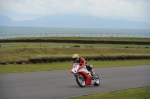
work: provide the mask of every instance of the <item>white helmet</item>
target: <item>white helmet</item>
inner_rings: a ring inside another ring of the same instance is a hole
[[[73,54],[72,59],[72,60],[76,62],[78,60],[80,56],[78,54]]]

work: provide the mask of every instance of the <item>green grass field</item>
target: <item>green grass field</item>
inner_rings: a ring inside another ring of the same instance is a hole
[[[31,58],[35,58],[52,57],[71,57],[74,53],[78,53],[79,55],[84,57],[89,56],[119,56],[132,55],[136,56],[145,55],[150,55],[150,45],[141,45],[121,44],[87,44],[67,43],[47,43],[43,42],[33,43],[26,43],[22,42],[14,43],[9,42],[7,43],[0,43],[0,53],[1,57],[0,58],[0,62],[9,62],[16,61],[27,60]],[[10,67],[15,69],[11,71],[13,72],[24,71],[30,71],[49,70],[64,69],[58,66],[60,65],[57,66],[58,63],[52,63],[52,64],[42,64],[42,66],[44,65],[45,67],[46,68],[41,68],[41,64],[37,65],[39,64],[33,65],[34,64],[28,65],[22,65],[20,66],[16,65],[10,66],[6,66],[6,72],[8,68],[8,72]],[[45,38],[16,38],[19,39],[63,39],[86,40],[107,40],[114,41],[112,40],[121,41],[150,41],[150,39],[148,38],[112,38],[114,37],[106,38],[86,37],[61,37],[52,37],[48,38],[44,37]],[[49,65],[53,66],[51,65],[54,64],[58,67],[54,69],[52,69]],[[20,71],[21,66],[25,66],[25,68],[21,70]],[[62,66],[69,66],[65,63],[60,63],[65,65]],[[29,70],[27,67],[29,67],[34,68]],[[94,65],[97,66],[96,62],[93,62]],[[81,47],[73,47],[77,45]],[[119,64],[119,62],[118,60],[116,64]],[[109,66],[115,65],[111,63],[111,65]],[[120,64],[122,67],[122,65],[126,65],[124,64]],[[98,66],[98,67],[101,66],[103,65],[99,65]],[[4,69],[4,68],[2,65],[1,67]],[[105,64],[104,64],[105,67],[107,65]],[[69,69],[70,68],[65,68],[65,69]],[[136,61],[139,62],[139,61],[141,60]],[[102,60],[101,63],[103,63]],[[38,67],[39,65],[39,69]]]
[[[0,48],[0,53],[1,57],[0,58],[0,62],[19,61],[24,60],[28,60],[29,58],[33,58],[52,57],[63,57],[67,56],[71,57],[73,55],[71,54],[77,53],[81,55],[82,56],[106,56],[125,55],[150,55],[150,45],[132,45],[128,44],[124,45],[118,44],[85,44],[67,43],[0,43],[1,47]],[[76,45],[78,45],[81,47],[72,47]]]
[[[52,43],[40,42],[36,43],[30,42],[31,43],[19,42],[14,43],[8,42],[6,43],[0,43],[0,53],[1,57],[0,58],[0,62],[8,62],[15,61],[28,60],[29,58],[33,58],[52,57],[64,57],[68,56],[70,57],[73,55],[71,54],[77,53],[81,55],[82,56],[107,56],[128,55],[150,55],[150,45],[141,45],[123,44],[88,44],[70,43]],[[34,38],[15,38],[13,39],[24,40],[28,40],[32,39],[39,40],[37,39],[50,40],[54,40],[52,39],[59,40],[94,40],[113,41],[137,41],[150,42],[150,38],[140,38],[114,37],[36,37]],[[81,47],[73,47],[76,46],[76,45]]]
[[[138,88],[123,90],[118,91],[104,92],[99,93],[95,94],[87,95],[83,96],[79,96],[70,98],[64,98],[67,99],[149,99],[150,97],[150,86],[146,87],[140,88]]]
[[[69,73],[69,69],[70,71],[72,67],[72,63],[70,62],[62,62],[64,63],[56,62],[58,63],[54,63],[38,64],[30,64],[26,65],[28,64],[22,65],[1,65],[0,68],[0,74],[11,73],[25,72],[29,72],[44,71],[60,70],[68,70]],[[150,65],[150,61],[148,60],[126,60],[122,61],[89,61],[88,64],[91,64],[95,67],[93,68],[98,68],[113,67],[128,66],[133,66],[146,65]]]

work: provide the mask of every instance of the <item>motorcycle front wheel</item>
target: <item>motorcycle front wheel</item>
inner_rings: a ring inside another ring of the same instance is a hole
[[[85,87],[85,78],[83,76],[81,77],[78,75],[74,76],[76,77],[76,81],[79,86],[81,87]]]

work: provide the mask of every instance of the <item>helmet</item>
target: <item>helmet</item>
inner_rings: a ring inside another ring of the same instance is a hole
[[[77,61],[78,60],[80,56],[77,54],[73,54],[72,59],[73,61]]]

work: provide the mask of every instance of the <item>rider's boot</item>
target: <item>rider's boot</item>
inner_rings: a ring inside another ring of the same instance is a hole
[[[95,73],[93,69],[93,66],[91,65],[89,65],[90,69],[89,72],[90,70],[92,77]]]
[[[96,75],[95,74],[95,72],[93,70],[93,69],[90,71],[92,76]]]

